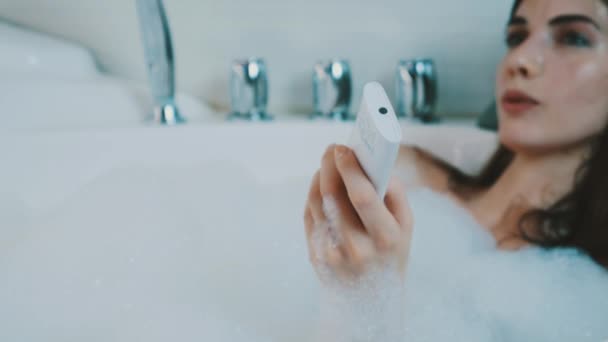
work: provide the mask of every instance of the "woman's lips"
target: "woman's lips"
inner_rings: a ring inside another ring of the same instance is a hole
[[[523,92],[515,90],[507,90],[504,94],[501,100],[501,104],[504,110],[508,113],[513,115],[517,115],[522,114],[539,105],[540,104],[537,100]]]

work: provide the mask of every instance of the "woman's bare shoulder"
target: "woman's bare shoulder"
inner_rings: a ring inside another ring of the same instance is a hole
[[[437,192],[444,193],[449,193],[449,169],[446,164],[431,153],[417,146],[411,145],[401,145],[395,169],[397,175],[405,184],[408,188],[427,187]]]

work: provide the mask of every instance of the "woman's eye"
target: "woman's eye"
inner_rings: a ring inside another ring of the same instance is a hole
[[[558,41],[559,43],[575,47],[590,47],[592,44],[590,40],[586,36],[575,31],[568,31],[558,36]]]
[[[506,40],[506,44],[509,48],[513,48],[521,44],[527,37],[527,33],[525,32],[512,32],[507,34]]]

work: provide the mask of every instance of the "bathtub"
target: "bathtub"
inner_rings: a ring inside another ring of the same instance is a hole
[[[309,341],[318,315],[318,285],[307,256],[302,217],[308,182],[319,165],[324,148],[332,142],[345,143],[353,123],[297,121],[265,123],[234,122],[176,127],[146,127],[5,133],[0,138],[0,312],[0,341],[131,341],[135,340],[228,341]],[[496,146],[496,135],[475,128],[448,124],[429,126],[403,122],[404,143],[418,144],[470,173],[478,171]]]
[[[36,32],[4,21],[0,18],[0,77],[0,104],[2,104],[2,123],[0,132],[19,130],[82,129],[136,126],[151,120],[153,104],[148,84],[122,78],[105,73],[98,68],[94,56],[84,47],[40,32]],[[175,97],[182,116],[192,123],[213,121],[219,117],[209,106],[188,94],[178,92]]]

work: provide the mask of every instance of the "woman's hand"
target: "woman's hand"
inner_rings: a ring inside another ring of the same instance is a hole
[[[322,159],[321,169],[314,176],[310,189],[304,215],[310,259],[322,282],[330,281],[351,284],[375,270],[384,270],[388,267],[397,270],[402,280],[405,274],[413,223],[410,210],[403,187],[395,177],[391,179],[384,201],[380,199],[359,163],[353,151],[345,146],[332,145],[326,151]]]

